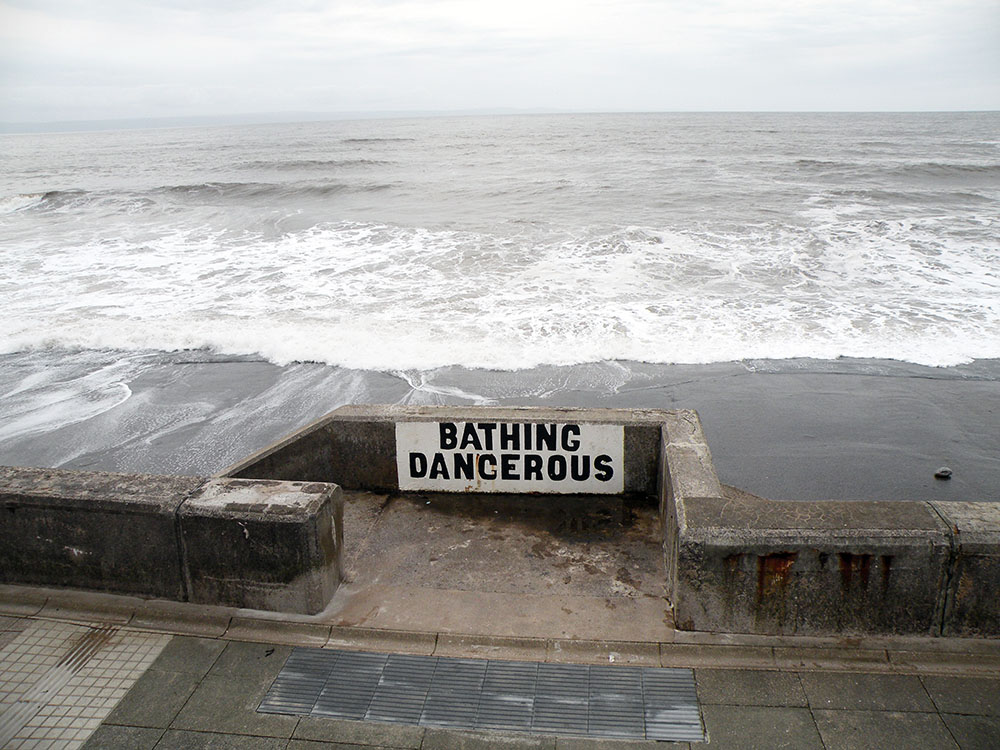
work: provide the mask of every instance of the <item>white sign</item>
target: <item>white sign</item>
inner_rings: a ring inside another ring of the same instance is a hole
[[[624,427],[619,424],[492,422],[401,422],[396,424],[397,469],[400,489],[458,492],[575,493],[620,494],[624,489]]]

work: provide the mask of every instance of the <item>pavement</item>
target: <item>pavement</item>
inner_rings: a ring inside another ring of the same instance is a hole
[[[15,718],[23,725],[5,739],[4,748],[269,748],[295,750],[374,747],[448,749],[491,747],[518,748],[721,748],[893,748],[918,743],[925,748],[1000,748],[1000,641],[979,639],[770,637],[671,632],[669,640],[654,642],[499,636],[339,626],[308,618],[62,590],[3,585],[0,589],[0,738]],[[707,743],[678,743],[478,732],[258,713],[257,707],[295,646],[547,662],[683,667],[693,668]],[[96,640],[86,658],[66,660],[82,643]],[[52,676],[61,670],[75,674],[60,681]]]
[[[651,508],[604,508],[536,517],[522,508],[449,502],[434,496],[393,497],[353,492],[345,509],[345,580],[327,610],[312,616],[233,609],[81,591],[0,585],[0,748],[271,748],[287,750],[376,747],[455,750],[482,748],[639,748],[899,748],[1000,748],[1000,639],[767,636],[687,632],[674,629],[662,582],[665,576]],[[256,709],[295,647],[553,663],[687,668],[693,671],[706,742],[664,742],[473,731],[264,713]]]

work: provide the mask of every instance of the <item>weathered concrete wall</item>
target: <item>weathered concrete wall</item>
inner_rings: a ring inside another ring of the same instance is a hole
[[[668,587],[679,629],[769,634],[855,634],[1000,635],[1000,508],[991,503],[815,502],[770,501],[724,490],[715,476],[709,451],[696,418],[672,418],[663,425],[661,499]]]
[[[189,600],[198,603],[228,605],[258,609],[314,613],[324,609],[340,582],[343,538],[343,504],[341,488],[326,484],[256,480],[212,480],[180,506],[178,513]]]
[[[81,587],[218,604],[313,613],[325,607],[341,579],[342,493],[332,482],[359,489],[396,491],[395,424],[399,421],[482,421],[610,423],[624,425],[625,493],[659,496],[668,590],[679,629],[770,634],[900,634],[1000,636],[1000,505],[993,503],[775,502],[732,491],[719,483],[697,414],[691,411],[568,409],[352,406],[338,410],[210,480],[31,469],[0,469],[0,509],[5,543],[0,544],[0,581]]]
[[[942,635],[949,636],[1000,635],[1000,504],[969,502],[937,502],[931,504],[948,526],[952,536],[952,560],[949,569]]]
[[[137,475],[0,467],[0,516],[2,520],[2,542],[0,546],[0,575],[4,581],[108,590],[174,599],[184,598],[184,588],[176,534],[176,511],[185,498],[203,484],[204,480],[188,477]]]
[[[161,598],[306,613],[316,613],[326,605],[340,581],[342,538],[342,493],[338,487],[320,483],[268,482],[0,467],[0,512],[3,540],[0,546],[0,578],[3,582],[75,587]]]
[[[943,585],[949,560],[948,532],[935,513],[919,503],[880,503],[736,501],[724,498],[701,498],[685,503],[687,527],[679,546],[675,617],[680,628],[706,629],[708,622],[736,632],[804,634],[851,633],[933,634],[941,616]]]
[[[625,493],[653,496],[657,489],[660,426],[668,412],[657,410],[628,410],[516,407],[389,406],[351,405],[342,407],[321,419],[218,474],[237,478],[301,479],[332,482],[348,489],[399,490],[396,461],[395,423],[402,421],[462,421],[562,422],[624,424]]]

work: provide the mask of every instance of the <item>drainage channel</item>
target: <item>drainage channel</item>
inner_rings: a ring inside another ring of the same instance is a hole
[[[261,712],[471,730],[475,729],[528,733],[679,741],[704,741],[693,673],[691,669],[537,663],[343,651],[301,647],[294,650],[259,706]]]

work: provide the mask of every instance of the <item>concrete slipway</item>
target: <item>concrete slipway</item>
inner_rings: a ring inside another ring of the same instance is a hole
[[[104,698],[93,683],[77,697],[102,703],[99,710],[62,698],[62,715],[42,707],[26,725],[36,736],[11,736],[10,747],[79,747],[89,735],[89,747],[249,747],[312,748],[340,746],[441,747],[511,746],[628,747],[649,742],[489,733],[261,714],[255,710],[294,646],[553,663],[580,663],[693,668],[709,747],[884,747],[918,739],[928,747],[996,747],[1000,741],[1000,641],[941,632],[949,605],[946,594],[932,602],[917,628],[896,626],[923,614],[818,621],[800,597],[811,586],[828,586],[818,565],[806,565],[801,583],[790,576],[782,585],[770,563],[743,570],[730,551],[718,559],[737,574],[714,587],[703,562],[677,573],[695,551],[710,562],[717,539],[703,539],[733,507],[763,518],[762,500],[722,486],[712,495],[719,508],[709,523],[670,526],[671,515],[697,515],[709,476],[674,471],[657,507],[641,496],[527,504],[524,497],[458,497],[433,493],[403,493],[382,487],[350,488],[331,495],[330,514],[343,539],[334,555],[340,584],[322,611],[306,614],[170,601],[161,594],[132,596],[17,584],[0,587],[0,663],[7,685],[0,699],[0,728],[14,709],[32,701],[30,680],[10,678],[28,671],[45,681],[79,643],[94,641],[90,662],[118,648],[144,655],[115,662],[128,666]],[[830,571],[840,596],[856,598],[859,608],[879,609],[860,582],[881,583],[885,555],[897,555],[899,534],[881,533],[876,550],[847,547]],[[807,554],[789,544],[789,529],[771,518],[766,527],[742,524],[760,546],[751,550],[758,559],[781,561],[792,570]],[[721,627],[675,628],[672,605],[684,585],[696,604],[723,591],[733,602],[718,610],[699,604]],[[657,441],[654,462],[675,450],[675,461],[711,467],[682,423],[674,426],[675,440]],[[903,541],[917,539],[933,561],[944,539],[943,570],[955,565],[954,538],[938,525],[917,525]],[[316,439],[330,424],[322,421],[227,473],[246,477],[247,466],[279,465],[280,453],[303,439]],[[793,513],[800,527],[821,528],[842,509],[832,508],[821,523],[807,514]],[[298,490],[319,497],[324,477],[304,476]],[[632,483],[643,483],[643,462],[626,458]],[[859,535],[839,528],[836,544],[858,545]],[[743,586],[761,598],[750,603],[745,592],[724,592],[724,585]],[[264,479],[221,479],[223,490]],[[650,427],[643,414],[626,445]],[[765,617],[746,619],[761,602],[772,607]],[[205,566],[189,552],[181,554],[195,572]],[[824,553],[815,530],[808,542],[816,555]],[[951,585],[946,575],[930,583],[939,592]],[[397,419],[362,420],[362,429]],[[784,612],[773,609],[772,593],[784,601]],[[234,528],[245,529],[246,520],[233,516]],[[184,491],[204,498],[205,486]],[[893,573],[917,569],[904,561]],[[874,570],[856,561],[867,553]],[[181,532],[180,547],[196,538]]]

